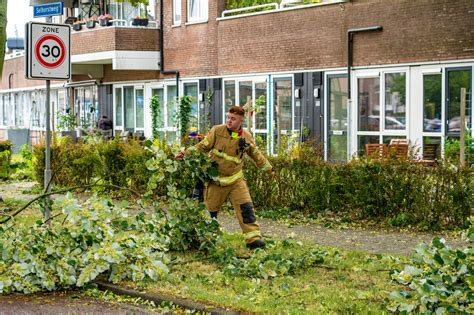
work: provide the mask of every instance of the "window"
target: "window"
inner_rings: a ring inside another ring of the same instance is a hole
[[[385,75],[385,129],[406,129],[406,77],[405,73],[389,73]]]
[[[122,115],[123,115],[122,95],[122,88],[116,88],[115,91],[115,123],[117,127],[122,127],[123,125]]]
[[[125,1],[120,2],[116,0],[111,0],[108,6],[108,12],[112,15],[114,19],[121,20],[126,20],[125,25],[128,25],[131,20],[132,19],[138,16],[143,17],[147,17],[148,19],[153,21],[156,20],[156,0],[149,0],[148,7],[141,4],[135,7],[130,4],[129,2]]]
[[[441,132],[442,120],[442,75],[440,74],[431,74],[423,76],[423,132]]]
[[[188,0],[188,22],[192,22],[207,21],[208,17],[208,0]]]
[[[386,73],[384,72],[380,75],[363,77],[365,73],[361,72],[357,81],[358,90],[357,93],[357,142],[359,155],[363,155],[365,150],[365,144],[378,143],[389,143],[391,139],[407,138],[407,130],[406,126],[407,122],[406,89],[406,72],[394,72]]]
[[[158,97],[159,107],[156,128],[157,126],[158,135],[161,140],[165,140],[170,143],[178,139],[177,137],[176,116],[177,109],[176,96],[176,85],[163,85],[151,87],[151,95]]]
[[[328,123],[327,121],[328,129],[328,142],[327,146],[328,148],[327,159],[333,161],[343,161],[347,160],[348,123],[347,92],[347,75],[333,75],[328,77]]]
[[[180,25],[181,23],[181,0],[173,0],[173,25]]]
[[[96,86],[89,86],[87,87],[83,87],[75,88],[74,92],[75,106],[75,113],[78,113],[80,125],[83,129],[91,128],[96,126],[97,118],[97,110],[96,112],[97,104],[97,90]]]
[[[458,137],[461,129],[461,106],[460,108],[461,100],[461,89],[466,88],[466,104],[465,121],[469,129],[471,125],[470,120],[470,114],[469,110],[471,105],[471,68],[458,69],[447,69],[446,77],[447,81],[446,93],[447,97],[446,108],[446,120],[447,118],[446,134]]]
[[[243,126],[247,129],[249,124],[258,146],[265,147],[268,143],[268,126],[267,119],[268,115],[267,96],[268,93],[266,80],[262,78],[252,78],[254,79],[230,80],[224,80],[223,109],[222,122],[225,122],[226,114],[231,106],[235,105],[239,106],[243,106],[248,103],[250,104],[253,114],[246,116]]]
[[[184,95],[191,96],[192,104],[190,116],[190,127],[198,129],[198,118],[199,114],[198,103],[198,84],[196,83],[184,83]]]
[[[123,86],[114,88],[114,112],[116,132],[127,130],[133,132],[144,130],[144,91],[143,86]]]

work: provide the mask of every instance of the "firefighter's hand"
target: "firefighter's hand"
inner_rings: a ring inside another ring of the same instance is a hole
[[[178,160],[182,160],[184,158],[184,154],[183,152],[179,152],[175,154],[175,159]]]
[[[266,172],[267,176],[272,177],[276,176],[275,175],[275,171],[272,169],[271,169]]]

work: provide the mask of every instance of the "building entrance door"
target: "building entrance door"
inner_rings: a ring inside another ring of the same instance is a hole
[[[348,157],[348,142],[349,144],[348,121],[347,94],[347,75],[330,75],[328,78],[328,96],[327,135],[327,160],[334,161],[347,161]]]

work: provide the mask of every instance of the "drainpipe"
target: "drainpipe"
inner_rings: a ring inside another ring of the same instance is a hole
[[[382,31],[383,27],[379,25],[377,26],[367,27],[363,28],[349,29],[348,32],[348,60],[347,64],[348,82],[348,112],[349,110],[348,117],[348,123],[349,134],[351,131],[351,110],[352,106],[351,93],[351,71],[353,60],[353,35],[357,33],[376,31]],[[347,143],[347,154],[349,159],[351,155],[350,152],[350,139]]]
[[[179,79],[180,75],[179,70],[165,70],[164,63],[164,40],[163,19],[163,0],[160,0],[160,23],[159,40],[161,52],[160,50],[160,72],[165,75],[170,74],[174,74],[176,77],[176,99],[180,98],[179,97]]]

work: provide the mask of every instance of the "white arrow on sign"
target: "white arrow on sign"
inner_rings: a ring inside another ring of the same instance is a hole
[[[27,33],[26,74],[26,78],[37,79],[69,79],[71,74],[70,53],[70,26],[61,24],[29,22],[26,27]]]

